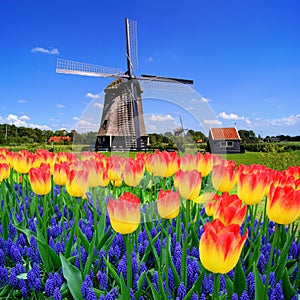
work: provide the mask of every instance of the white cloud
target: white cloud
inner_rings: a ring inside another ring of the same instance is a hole
[[[216,119],[213,120],[204,120],[203,123],[207,125],[220,125],[223,123]]]
[[[25,121],[21,119],[17,115],[13,114],[9,114],[6,119],[6,122],[9,124],[14,125],[18,127],[27,127],[27,125],[26,121]]]
[[[99,94],[95,94],[88,92],[85,97],[88,98],[95,99],[99,99],[100,97],[100,95]]]
[[[24,115],[18,116],[14,114],[8,114],[7,117],[1,117],[0,115],[0,120],[2,123],[6,123],[11,125],[15,125],[17,127],[23,127],[38,128],[42,130],[52,130],[50,129],[52,128],[47,125],[35,124],[31,123],[27,123],[30,119],[31,118],[26,115]]]
[[[277,119],[274,119],[270,121],[270,125],[277,126],[293,126],[299,123],[300,123],[300,114],[296,114],[298,115],[290,115],[290,116]]]
[[[34,124],[31,123],[30,125],[29,123],[29,127],[33,128],[37,128],[41,130],[52,130],[52,128],[47,125]]]
[[[193,99],[189,100],[189,103],[196,104],[202,103],[206,103],[210,102],[210,99],[206,98],[202,96],[198,97],[200,98],[191,98]]]
[[[228,114],[224,112],[220,112],[222,113],[219,113],[219,116],[224,119],[231,120],[243,120],[246,118],[243,116],[238,116],[237,114],[231,113]]]
[[[149,62],[153,62],[153,60],[154,60],[152,56],[149,56],[147,60]]]
[[[64,108],[66,107],[62,104],[56,104],[56,107],[59,108]]]
[[[172,116],[168,114],[169,115],[164,115],[152,114],[149,118],[149,120],[157,122],[173,121],[175,120]]]
[[[17,101],[19,102],[17,103],[26,103],[27,101],[23,99],[21,99]]]
[[[93,132],[97,132],[99,128],[99,124],[94,121],[96,120],[82,119],[78,119],[76,123],[76,130],[79,132],[87,132],[91,131]]]
[[[26,115],[23,115],[18,118],[21,120],[25,120],[23,121],[27,120],[27,121],[31,119]]]
[[[234,113],[230,113],[228,114],[224,112],[220,112],[222,113],[219,113],[219,115],[222,119],[231,120],[242,120],[248,125],[252,125],[252,123],[249,117],[242,116],[238,116],[238,115]]]
[[[32,49],[31,50],[32,53],[36,53],[40,52],[41,53],[45,53],[51,55],[55,55],[59,54],[59,52],[57,48],[45,49],[47,48],[40,47],[36,47]]]
[[[93,106],[97,108],[103,109],[103,104],[99,102],[95,102],[94,104],[93,102]]]

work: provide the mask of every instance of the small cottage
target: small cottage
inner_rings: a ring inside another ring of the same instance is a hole
[[[72,141],[71,137],[67,136],[51,136],[48,141],[48,143],[55,143],[66,142],[70,142]]]
[[[216,154],[233,153],[240,153],[242,152],[242,148],[240,144],[241,139],[238,132],[236,128],[232,127],[228,128],[210,128],[209,132],[208,143],[208,152]]]

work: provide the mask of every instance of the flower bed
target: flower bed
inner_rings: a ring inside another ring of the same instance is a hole
[[[208,299],[298,299],[300,284],[300,245],[298,227],[300,212],[300,167],[292,167],[280,172],[258,165],[236,167],[234,163],[209,154],[185,155],[180,157],[177,153],[157,152],[151,154],[137,153],[135,158],[108,157],[95,153],[74,154],[61,152],[56,154],[43,150],[38,150],[33,154],[27,151],[15,153],[0,148],[0,198],[1,202],[0,273],[0,299],[7,299]]]

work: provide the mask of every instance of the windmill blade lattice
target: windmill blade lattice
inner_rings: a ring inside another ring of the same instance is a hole
[[[67,60],[58,58],[57,60],[56,71],[58,73],[71,74],[87,76],[98,77],[110,78],[113,77],[124,77],[122,70],[115,68],[99,66],[99,65],[90,64],[74,61]]]
[[[126,56],[127,54],[127,64],[129,75],[133,75],[133,70],[136,70],[138,67],[138,59],[137,38],[137,23],[135,20],[125,19],[126,31],[127,51]]]

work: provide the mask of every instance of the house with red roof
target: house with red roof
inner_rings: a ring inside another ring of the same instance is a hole
[[[67,142],[71,142],[72,138],[71,140],[71,137],[67,136],[51,136],[48,141],[48,143],[54,143]]]
[[[210,128],[209,132],[208,141],[208,152],[216,154],[235,153],[241,153],[243,152],[243,148],[242,148],[240,143],[241,139],[237,130],[235,127],[230,127],[228,128]]]

